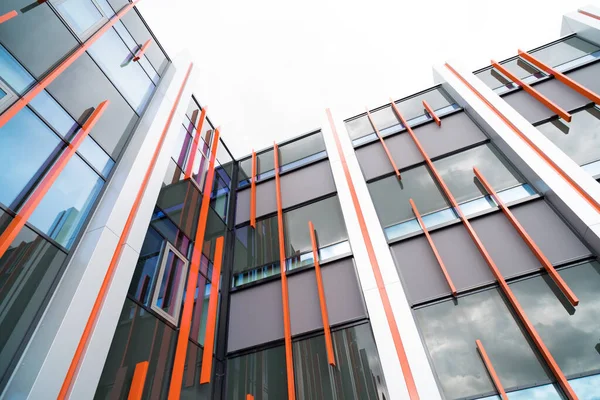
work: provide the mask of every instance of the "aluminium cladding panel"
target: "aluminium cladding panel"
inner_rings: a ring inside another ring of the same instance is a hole
[[[283,319],[281,297],[281,280],[275,280],[232,293],[230,301],[228,351],[231,352],[283,339]],[[368,317],[359,286],[353,260],[348,258],[323,265],[321,269],[330,325],[336,325]],[[323,327],[314,268],[293,274],[288,277],[290,311],[292,335],[297,335],[322,329]]]
[[[591,255],[590,251],[586,248],[570,229],[554,212],[542,198],[519,205],[511,207],[512,212],[552,264],[556,265]],[[540,264],[503,213],[497,211],[471,220],[472,225],[504,277],[508,278],[541,269]],[[448,286],[425,238],[421,235],[392,245],[394,255],[412,304],[421,302],[450,293]],[[458,291],[494,282],[493,276],[461,223],[431,232],[432,238]]]
[[[282,207],[285,209],[311,200],[329,194],[334,193],[336,190],[330,165],[328,160],[324,160],[303,168],[286,173],[281,175],[281,189]],[[276,212],[277,210],[275,187],[275,180],[271,179],[256,185],[256,217],[259,218]],[[236,219],[236,225],[249,221],[250,217],[250,187],[237,192]]]
[[[415,134],[423,146],[428,155],[433,158],[485,141],[486,136],[465,112],[459,112],[443,118],[441,127],[432,122],[413,129]],[[376,141],[355,151],[366,181],[385,174],[393,172],[391,165],[385,154],[380,142]],[[402,169],[423,161],[418,149],[408,134],[403,133],[384,139],[398,168]]]
[[[555,79],[548,80],[533,86],[533,88],[545,96],[551,101],[568,112],[591,102],[589,100],[564,84]],[[554,116],[554,112],[548,108],[528,93],[523,90],[519,90],[513,93],[510,93],[502,97],[504,100],[531,123],[534,124],[538,122]],[[575,79],[577,75],[569,74],[567,75]],[[585,78],[589,79],[586,74]]]

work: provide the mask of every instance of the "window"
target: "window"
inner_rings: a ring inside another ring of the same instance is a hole
[[[418,223],[413,227],[405,226],[401,227],[397,224],[416,218],[408,199],[412,198],[421,215],[423,215],[427,225],[431,223],[435,225],[456,218],[452,211],[448,210],[449,204],[439,189],[425,165],[401,172],[402,180],[398,180],[395,175],[367,184],[381,225],[384,229],[389,240],[408,233],[405,229],[415,228],[419,230]],[[439,214],[435,217],[432,215],[441,210],[447,210],[446,214]]]
[[[2,89],[9,95],[13,91],[18,94],[24,94],[31,86],[35,84],[35,80],[21,65],[4,47],[0,45],[0,81]]]
[[[103,14],[102,9],[94,0],[54,0],[52,3],[56,9],[65,20],[69,26],[81,40],[85,40],[98,30],[101,26],[107,22],[107,17]]]
[[[600,264],[596,260],[559,270],[559,274],[581,301],[575,310],[562,297],[546,274],[516,282],[510,285],[518,300],[561,369],[568,378],[577,378],[592,375],[596,376],[585,379],[573,381],[573,386],[580,398],[594,398],[585,396],[591,392],[585,390],[585,381],[590,382],[599,380],[600,363],[599,344],[600,319],[598,313],[600,309],[597,295],[600,290]],[[579,385],[583,388],[578,390]]]
[[[124,15],[121,20],[135,41],[139,44],[144,44],[147,40],[151,39],[155,42],[146,50],[145,56],[158,74],[162,76],[169,63],[169,59],[168,58],[150,32],[148,28],[139,15],[135,8]],[[126,0],[111,0],[109,1],[115,10],[118,10],[130,3]]]
[[[9,106],[16,101],[17,97],[16,96],[4,82],[0,79],[0,113],[4,111]]]
[[[188,260],[171,245],[165,242],[161,257],[161,262],[152,299],[151,308],[166,319],[177,326],[179,321],[179,317],[188,269]]]
[[[307,399],[377,399],[384,400],[390,398],[387,390],[376,347],[369,323],[332,332],[332,340],[336,362],[336,366],[332,369],[328,364],[324,336],[319,336],[293,343],[294,372],[298,398]]]
[[[287,382],[285,358],[285,350],[283,346],[276,347],[229,359],[227,362],[226,398],[229,400],[246,400],[246,394],[252,394],[255,400],[283,399],[287,398]]]
[[[599,57],[600,47],[592,44],[576,36],[558,42],[538,50],[531,52],[532,55],[543,63],[552,67],[556,67],[560,71],[564,71],[588,60],[592,60]]]
[[[530,83],[547,75],[521,58],[515,58],[507,61],[499,63],[510,72],[526,83]],[[490,67],[476,74],[477,77],[483,81],[486,85],[492,89],[500,89],[496,92],[501,92],[518,87],[512,81],[503,75],[493,67]]]
[[[246,226],[236,229],[236,238],[234,254],[234,274],[243,272],[259,266],[269,265],[275,263],[279,264],[279,246],[277,216],[257,221],[256,222],[256,228]]]
[[[443,391],[447,399],[476,398],[496,393],[495,388],[476,348],[475,340],[480,339],[506,391],[511,391],[525,387],[550,383],[550,378],[534,352],[497,289],[492,289],[436,304],[415,310],[415,314],[435,371]]]
[[[560,119],[555,119],[538,126],[538,129],[559,148],[579,165],[593,175],[600,175],[600,110],[596,105],[572,114],[572,119],[570,123]]]

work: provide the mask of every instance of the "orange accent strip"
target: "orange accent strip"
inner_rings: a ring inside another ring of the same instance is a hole
[[[589,12],[579,9],[577,11],[582,14],[598,20],[600,20],[600,16],[598,16]]]
[[[478,338],[476,341],[477,350],[478,350],[486,368],[502,400],[509,400],[499,378],[485,350],[481,341]]]
[[[74,378],[87,347],[88,342],[96,324],[100,311],[109,288],[115,271],[126,243],[138,210],[166,137],[182,95],[192,69],[191,63],[164,128],[147,170],[139,189],[118,242],[115,252],[111,260],[82,335],[58,396],[58,400],[63,400],[68,396],[72,386]]]
[[[141,0],[137,0],[125,7],[111,19],[97,32],[93,35],[81,46],[34,86],[22,97],[13,104],[0,115],[0,129],[15,115],[21,110],[35,97],[49,85],[65,70],[84,53],[95,42]]]
[[[591,91],[565,75],[564,74],[545,64],[531,55],[519,49],[518,53],[520,57],[539,68],[547,73],[552,75],[558,80],[569,87],[590,100],[597,104],[600,104],[600,96]]]
[[[407,130],[420,152],[441,188],[459,216],[468,233],[492,272],[502,291],[509,301],[512,307],[527,331],[534,343],[567,396],[568,400],[575,400],[577,398],[566,378],[534,327],[527,317],[514,294],[504,279],[495,263],[485,248],[483,244],[460,208],[457,202],[439,174],[433,163],[424,150],[412,129],[408,128]],[[400,119],[405,120],[392,102],[394,110]]]
[[[512,81],[520,86],[528,93],[537,100],[549,109],[568,122],[571,122],[572,117],[569,113],[557,105],[530,85],[524,82],[515,75],[510,72],[505,68],[498,63],[491,59],[492,66]]]
[[[285,254],[285,243],[283,225],[283,217],[280,180],[279,172],[280,166],[279,167],[278,145],[274,142],[274,162],[277,206],[278,232],[280,259],[280,270],[282,290],[282,300],[283,312],[284,332],[286,359],[287,382],[288,390],[288,400],[295,400],[295,385],[293,363],[293,355],[291,339],[291,325],[289,307],[289,300],[287,278],[285,264],[286,257]]]
[[[198,152],[200,139],[201,137],[203,124],[205,120],[206,112],[207,107],[206,106],[202,109],[201,113],[198,126],[196,130],[196,134],[193,141],[189,158],[186,168],[185,175],[185,179],[191,179],[193,172],[193,166],[197,152]],[[196,121],[192,121],[195,125]]]
[[[254,228],[256,228],[256,153],[252,149],[252,172],[251,183],[250,214],[250,225]]]
[[[434,111],[430,106],[424,99],[422,102],[425,109],[430,115],[438,126],[441,126],[441,122],[440,118],[436,115]]]
[[[152,39],[148,39],[138,51],[133,59],[134,62],[136,62],[140,60],[143,56],[147,50],[148,48],[152,43]]]
[[[401,176],[399,171],[387,146],[378,129],[375,124],[367,107],[365,107],[368,118],[380,141],[389,160],[391,164],[398,179],[401,180]]]
[[[414,202],[412,198],[409,201],[413,211],[421,227],[439,265],[447,282],[453,296],[457,295],[456,289],[436,247],[430,235]]]
[[[16,10],[13,10],[1,16],[0,17],[0,24],[1,24],[17,16],[18,14]]]
[[[254,396],[250,394],[247,394],[246,399],[247,400],[254,400]]]
[[[600,212],[600,203],[589,194],[565,172],[549,157],[524,134],[505,116],[482,95],[451,66],[447,62],[445,66],[464,84],[482,101],[500,118],[524,141],[560,175],[566,181],[598,212]]]
[[[219,284],[221,275],[221,271],[223,251],[224,237],[221,236],[216,239],[214,260],[209,301],[204,344],[204,348],[200,378],[200,384],[209,383],[212,371],[214,342],[216,327],[217,312],[219,296]]]
[[[315,230],[312,221],[308,222],[309,227],[315,271],[320,305],[324,330],[326,348],[329,365],[335,366],[335,359],[332,342],[328,313],[324,288],[319,260],[318,251],[315,234]]]
[[[383,307],[393,340],[398,359],[400,363],[407,389],[411,400],[418,400],[419,396],[416,386],[399,332],[398,328],[385,287],[372,242],[367,229],[365,218],[362,211],[341,144],[330,109],[326,109],[328,117],[336,145],[352,199],[361,230],[362,235],[365,243]]]
[[[215,171],[215,165],[218,143],[219,145],[220,128],[217,128],[213,137],[209,165],[204,187],[201,208],[194,241],[191,264],[188,277],[183,309],[180,324],[169,390],[169,399],[179,399],[180,397],[184,369],[193,314],[194,300],[204,242],[212,189]]]
[[[83,141],[88,135],[104,112],[110,101],[105,100],[94,110],[77,134],[67,146],[25,202],[15,217],[0,236],[0,257],[2,257],[10,246],[44,197],[58,178]]]
[[[509,209],[501,199],[491,185],[487,181],[475,166],[473,170],[476,176],[486,190],[494,199],[499,206],[499,207],[536,257],[543,266],[552,279],[561,291],[573,306],[577,306],[579,301],[575,294],[570,289],[567,284],[557,272],[554,267],[528,234]]]
[[[149,365],[149,361],[144,361],[136,364],[132,381],[128,397],[128,400],[141,400],[143,393],[144,387]]]

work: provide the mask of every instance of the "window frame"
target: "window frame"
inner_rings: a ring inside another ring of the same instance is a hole
[[[64,14],[56,7],[70,0],[51,0],[50,3],[53,9],[60,17],[64,23],[73,33],[76,38],[83,42],[90,38],[90,37],[109,21],[111,19],[105,13],[100,5],[94,0],[83,0],[85,1],[89,1],[97,10],[102,16],[99,21],[98,21],[91,26],[80,34],[76,32],[75,28],[71,26]]]
[[[16,94],[4,80],[0,79],[0,90],[4,91],[6,94],[4,97],[0,98],[0,112],[2,112],[9,108],[9,106],[13,104],[18,98],[17,94]]]
[[[177,286],[176,304],[180,304],[183,298],[185,283],[187,281],[187,277],[189,262],[187,258],[172,245],[169,241],[165,239],[160,255],[160,262],[156,279],[154,285],[150,309],[157,313],[161,317],[172,323],[175,327],[179,327],[179,319],[182,307],[178,306],[175,309],[175,315],[172,315],[162,309],[156,305],[161,287],[161,283],[164,275],[167,263],[169,251],[173,253],[175,257],[179,258],[183,263],[183,268],[185,272]]]

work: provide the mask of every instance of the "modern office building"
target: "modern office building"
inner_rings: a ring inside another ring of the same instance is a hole
[[[328,108],[316,130],[235,160],[203,105],[191,92],[195,71],[186,54],[169,59],[133,3],[123,0],[5,0],[0,5],[0,398],[7,399],[408,399],[600,399],[600,132],[600,9],[587,6],[564,16],[559,40],[473,72],[454,61],[433,67],[436,86],[348,119]]]

